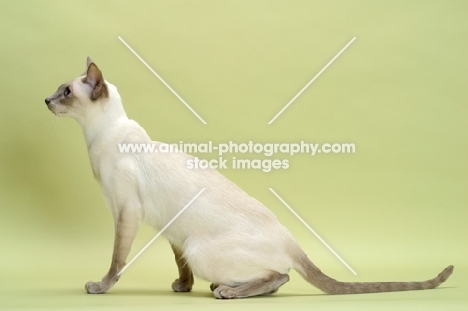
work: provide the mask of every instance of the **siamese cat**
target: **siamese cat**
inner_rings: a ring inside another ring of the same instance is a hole
[[[141,222],[147,222],[157,230],[161,230],[203,187],[207,189],[163,232],[172,247],[180,275],[172,284],[172,289],[177,292],[191,292],[195,276],[212,282],[210,288],[216,298],[240,298],[272,294],[289,280],[288,272],[291,268],[296,270],[304,279],[325,293],[334,294],[350,294],[418,290],[436,288],[452,274],[453,266],[446,267],[436,278],[420,282],[340,282],[326,275],[312,263],[288,230],[282,226],[272,212],[214,169],[187,169],[187,161],[194,157],[183,153],[119,153],[118,143],[155,143],[137,122],[128,118],[124,110],[121,98],[115,86],[104,79],[101,71],[88,56],[85,74],[59,86],[56,92],[45,99],[48,109],[58,117],[66,116],[74,118],[82,127],[94,176],[101,186],[102,192],[114,218],[115,226],[115,237],[113,254],[110,269],[100,282],[88,282],[84,287],[89,294],[105,293],[119,280],[118,273],[124,266],[133,241]]]

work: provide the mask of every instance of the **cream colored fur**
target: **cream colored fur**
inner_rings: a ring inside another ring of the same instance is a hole
[[[151,143],[151,139],[143,128],[136,122],[128,118],[124,110],[120,96],[115,86],[104,80],[101,72],[88,57],[86,74],[60,86],[56,93],[46,99],[47,107],[57,115],[73,117],[82,126],[94,175],[101,186],[103,194],[115,220],[116,234],[113,258],[110,269],[101,282],[87,282],[86,287],[87,293],[103,293],[110,289],[118,279],[117,274],[123,267],[134,237],[141,222],[146,222],[159,231],[203,188],[207,190],[163,233],[174,249],[180,275],[173,285],[175,291],[190,291],[193,283],[192,271],[195,276],[213,282],[212,287],[217,298],[234,298],[273,293],[289,279],[286,274],[294,267],[311,283],[327,292],[336,293],[333,288],[343,283],[325,277],[309,260],[287,229],[280,224],[273,213],[218,172],[211,169],[187,169],[186,161],[192,156],[181,153],[152,153],[124,154],[119,152],[118,143]],[[354,285],[356,292],[367,292],[372,290],[364,288]],[[390,287],[385,290],[404,290],[417,288]],[[346,292],[353,292],[352,287],[347,286]]]

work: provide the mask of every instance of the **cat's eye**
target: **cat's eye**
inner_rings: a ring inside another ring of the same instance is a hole
[[[69,87],[65,87],[67,88],[65,89],[63,94],[66,98],[71,92],[71,91]]]

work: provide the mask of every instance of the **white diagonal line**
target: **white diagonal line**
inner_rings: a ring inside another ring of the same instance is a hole
[[[135,56],[153,73],[170,91],[188,108],[202,123],[206,125],[207,123],[200,116],[173,88],[157,73],[153,70],[139,54],[135,52],[135,51],[122,37],[118,36],[118,38]]]
[[[334,254],[336,258],[337,257],[354,275],[358,275],[357,274],[339,255],[321,238],[304,220],[286,203],[272,188],[267,188],[291,211],[311,232]]]
[[[339,56],[351,45],[356,38],[357,37],[353,37],[344,48],[343,48],[331,59],[319,72],[298,92],[279,112],[270,120],[268,124],[272,124],[293,102],[315,81]]]
[[[174,216],[172,220],[167,223],[156,235],[156,236],[151,239],[133,258],[129,263],[128,262],[116,276],[120,276],[137,258],[155,241],[172,223],[190,206],[206,189],[207,188],[203,188]]]

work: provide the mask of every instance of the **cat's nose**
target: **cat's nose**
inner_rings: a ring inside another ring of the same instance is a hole
[[[47,98],[46,97],[45,102],[47,105],[50,103],[50,100]]]

